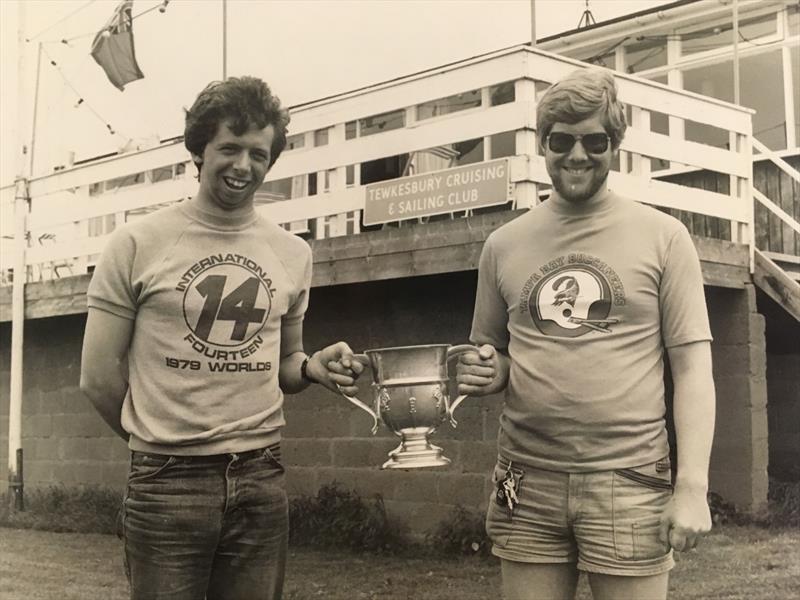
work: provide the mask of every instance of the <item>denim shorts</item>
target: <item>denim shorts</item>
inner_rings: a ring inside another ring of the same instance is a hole
[[[124,541],[126,573],[129,579],[131,598],[137,600],[198,600],[220,598],[231,600],[271,600],[280,598],[284,575],[288,536],[288,504],[284,486],[284,470],[279,461],[277,447],[239,453],[205,456],[180,456],[132,452],[130,469],[121,515],[120,534]]]
[[[672,495],[671,475],[668,458],[652,463],[632,468],[586,473],[571,473],[547,471],[512,462],[511,468],[520,479],[517,494],[519,502],[510,513],[506,504],[498,504],[494,492],[489,501],[486,523],[487,534],[493,543],[493,554],[507,560],[532,563],[573,563],[582,571],[621,576],[649,576],[667,572],[675,565],[669,543],[658,540],[660,519]],[[500,457],[492,475],[495,484],[505,477],[510,462]]]

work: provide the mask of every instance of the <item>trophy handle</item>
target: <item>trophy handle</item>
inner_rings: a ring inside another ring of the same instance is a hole
[[[369,414],[373,419],[373,425],[370,432],[375,435],[378,429],[378,416],[369,406],[358,399],[358,398],[349,396],[343,393],[340,388],[340,392],[343,397],[356,406]],[[351,358],[361,363],[366,367],[370,367],[370,359],[364,354],[355,354]]]
[[[462,344],[453,346],[448,349],[447,356],[448,361],[461,354],[472,351],[479,352],[479,348],[470,344]],[[450,422],[453,427],[457,427],[457,422],[454,417],[454,413],[457,408],[467,397],[467,395],[460,395],[449,405],[447,412]]]

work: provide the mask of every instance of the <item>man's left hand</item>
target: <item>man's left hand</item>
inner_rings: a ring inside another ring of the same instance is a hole
[[[699,491],[682,490],[677,487],[661,520],[660,529],[660,538],[662,542],[668,541],[673,550],[686,551],[696,547],[700,539],[711,530],[712,523],[706,493]]]

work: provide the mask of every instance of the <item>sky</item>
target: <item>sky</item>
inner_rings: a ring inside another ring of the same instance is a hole
[[[183,110],[209,81],[222,79],[223,0],[171,0],[162,14],[159,0],[134,0],[134,47],[143,78],[117,91],[89,54],[94,34],[104,26],[118,4],[117,0],[25,0],[0,0],[0,187],[10,184],[23,168],[19,150],[30,143],[35,96],[37,109],[33,175],[51,172],[55,165],[65,164],[71,152],[79,160],[119,150],[130,140],[165,139],[182,134]],[[285,105],[290,106],[528,41],[530,37],[530,0],[227,0],[227,76],[254,75],[266,80]],[[586,0],[535,0],[537,38],[576,28],[586,7]],[[669,2],[664,0],[589,0],[589,8],[597,23]],[[38,45],[42,43],[38,93],[34,93]],[[19,43],[20,22],[26,41]],[[20,81],[20,46],[23,50]]]

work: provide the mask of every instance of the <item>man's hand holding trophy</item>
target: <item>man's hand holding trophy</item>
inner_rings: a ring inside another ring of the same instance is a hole
[[[372,434],[376,433],[381,422],[402,439],[399,446],[389,453],[389,459],[382,465],[382,469],[407,469],[448,465],[451,461],[443,453],[441,448],[430,443],[429,438],[444,420],[448,420],[454,428],[457,424],[453,413],[468,395],[485,395],[500,387],[497,376],[504,371],[507,378],[507,366],[497,360],[499,353],[491,346],[478,347],[466,344],[453,346],[446,344],[431,344],[366,350],[363,354],[353,355],[351,360],[369,368],[373,378],[372,389],[374,398],[371,406],[340,389],[343,396],[354,405],[368,413],[373,419]],[[448,388],[450,379],[448,363],[459,357],[457,370],[459,395],[451,403]]]

